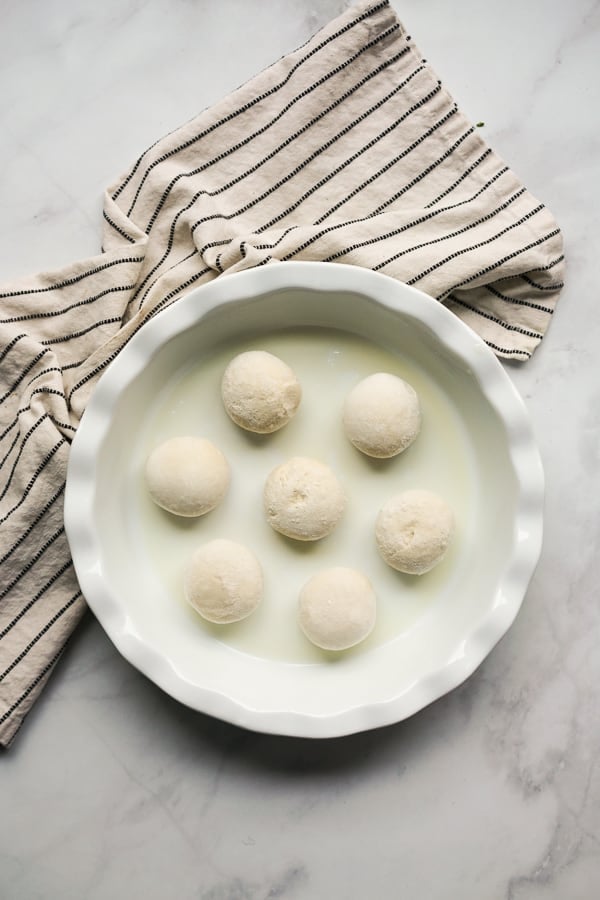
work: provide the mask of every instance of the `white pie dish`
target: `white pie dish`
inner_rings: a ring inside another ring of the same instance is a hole
[[[186,295],[145,325],[114,360],[95,388],[73,443],[67,477],[65,525],[77,576],[88,604],[122,655],[171,696],[194,709],[257,731],[309,737],[332,737],[388,724],[406,718],[467,679],[515,620],[539,556],[542,537],[543,475],[527,412],[509,377],[487,346],[465,325],[434,299],[387,277],[351,266],[301,262],[276,264],[221,278]],[[186,426],[196,391],[204,415],[187,430],[203,430],[230,458],[234,474],[229,501],[194,525],[186,527],[157,511],[144,494],[141,467],[151,443]],[[299,550],[262,527],[258,502],[263,474],[280,458],[293,455],[300,445],[339,468],[355,507],[338,533],[310,551]],[[205,625],[178,597],[176,572],[194,542],[218,535],[258,545],[272,595],[253,624],[226,632]],[[387,467],[365,463],[354,448],[347,449],[337,423],[337,403],[353,380],[384,359],[417,381],[428,426],[412,447]],[[370,516],[385,493],[430,476],[430,486],[449,493],[458,510],[459,527],[453,554],[435,572],[416,580],[388,571],[369,542]],[[292,615],[298,587],[314,567],[339,562],[343,553],[370,576],[383,601],[380,631],[349,653],[321,654],[298,633]],[[262,346],[289,361],[307,386],[298,417],[271,440],[242,436],[223,411],[216,388],[223,361],[248,346]]]

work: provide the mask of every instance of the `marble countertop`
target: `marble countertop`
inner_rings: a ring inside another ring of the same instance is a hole
[[[547,486],[544,552],[515,625],[467,683],[403,723],[341,739],[313,741],[254,734],[190,711],[163,694],[121,658],[89,612],[10,750],[0,754],[0,896],[6,900],[94,900],[121,898],[199,900],[423,898],[434,900],[594,900],[600,889],[600,651],[598,588],[600,581],[600,322],[594,273],[600,204],[599,83],[600,6],[596,0],[573,0],[569,3],[394,0],[393,5],[466,114],[483,125],[485,137],[557,218],[565,234],[568,280],[548,335],[529,364],[506,366],[530,411],[545,466]],[[146,147],[304,40],[348,5],[341,0],[309,2],[110,0],[95,4],[5,2],[0,33],[0,282],[97,253],[103,191]]]

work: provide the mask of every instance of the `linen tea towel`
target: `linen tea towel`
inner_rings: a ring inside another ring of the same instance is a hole
[[[85,608],[71,562],[61,517],[68,449],[92,388],[113,358],[148,318],[195,287],[244,268],[304,259],[357,264],[411,284],[440,300],[472,327],[500,357],[526,361],[543,337],[562,286],[563,262],[561,233],[548,209],[532,196],[462,114],[387,2],[368,0],[350,8],[303,45],[148,150],[105,194],[102,254],[57,271],[23,279],[0,289],[0,744],[8,744],[39,693]]]

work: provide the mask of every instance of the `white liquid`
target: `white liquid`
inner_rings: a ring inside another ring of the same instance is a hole
[[[259,609],[240,624],[213,627],[189,609],[189,625],[247,654],[288,662],[307,663],[337,657],[314,648],[299,630],[296,619],[297,596],[302,585],[318,570],[334,565],[358,568],[371,580],[377,595],[377,625],[367,640],[345,654],[361,653],[407,632],[418,619],[429,613],[435,603],[451,603],[465,551],[474,489],[472,450],[462,417],[439,384],[413,363],[360,338],[341,331],[307,328],[236,341],[216,348],[212,356],[181,370],[159,392],[133,448],[133,473],[129,525],[133,549],[140,565],[152,565],[158,591],[147,602],[164,604],[167,616],[169,604],[186,605],[182,595],[182,572],[195,547],[218,536],[246,544],[260,560],[265,576],[265,597]],[[231,490],[220,507],[199,519],[180,519],[157,508],[148,497],[143,480],[143,463],[153,447],[169,437],[188,434],[209,438],[222,450],[232,467]],[[271,530],[263,515],[262,492],[265,479],[274,466],[295,455],[316,457],[333,468],[346,490],[347,507],[343,520],[329,538],[305,544],[286,539]],[[426,488],[440,493],[454,509],[457,525],[455,540],[443,562],[429,574],[415,578],[393,571],[379,558],[374,539],[374,523],[379,508],[390,496],[410,488]],[[390,460],[372,460],[353,448],[344,434],[341,417],[345,395],[363,376],[382,371],[398,375],[413,385],[420,399],[423,423],[421,432],[410,449]],[[301,405],[294,419],[278,433],[262,436],[247,433],[232,423],[221,404],[220,383],[224,368],[235,355],[250,348],[271,351],[293,368],[304,390]]]

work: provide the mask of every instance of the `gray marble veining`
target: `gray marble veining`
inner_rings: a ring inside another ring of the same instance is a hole
[[[599,83],[600,4],[595,0],[549,3],[394,0],[394,6],[465,112],[484,127],[486,138],[557,217],[565,234],[569,278],[549,333],[529,364],[506,366],[530,411],[546,470],[546,526],[543,555],[517,622],[469,681],[405,723],[347,738],[315,742],[252,734],[187,710],[164,695],[121,659],[91,615],[87,616],[16,742],[0,759],[0,896],[9,900],[89,900],[128,897],[216,900],[415,898],[454,900],[592,900],[600,895],[600,650],[600,377],[596,263],[600,208]],[[0,280],[69,263],[98,251],[102,191],[146,146],[295,46],[348,5],[343,0],[209,3],[113,0],[92,6],[53,0],[45,5],[5,3],[0,32]]]

